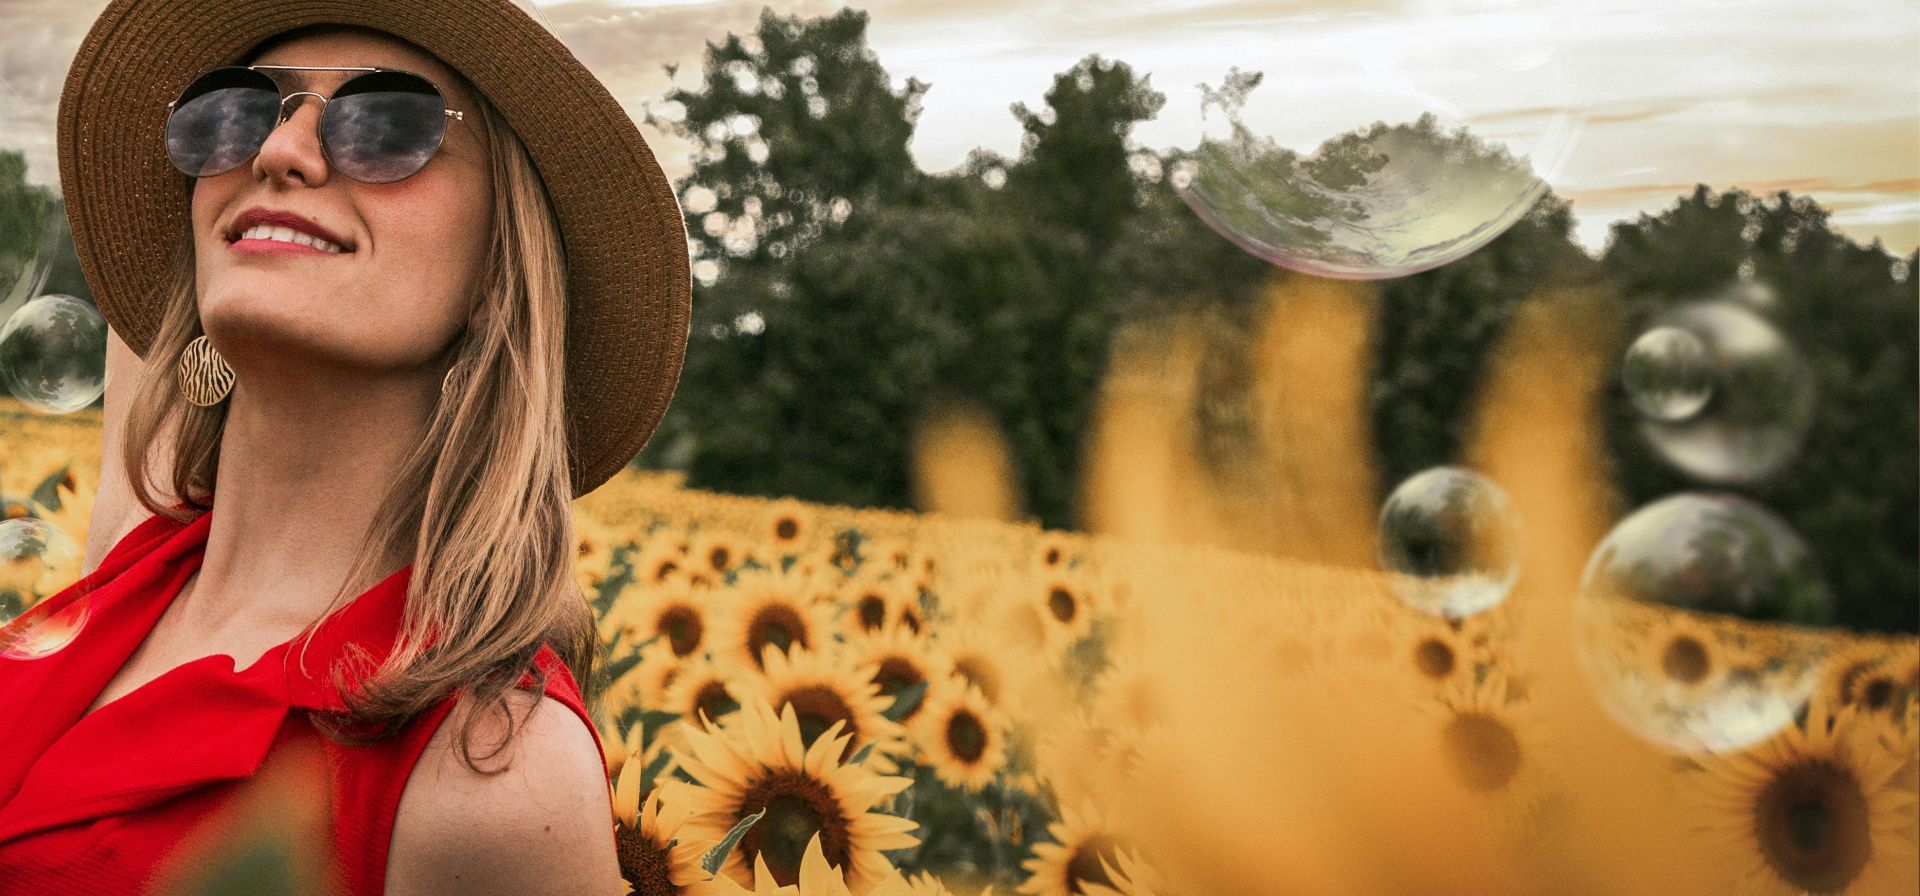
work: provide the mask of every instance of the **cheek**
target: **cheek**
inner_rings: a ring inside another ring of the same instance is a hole
[[[402,182],[391,186],[404,188],[391,193],[368,218],[383,264],[415,270],[440,282],[450,291],[462,289],[477,281],[490,229],[491,196],[469,185],[422,179],[418,183]]]

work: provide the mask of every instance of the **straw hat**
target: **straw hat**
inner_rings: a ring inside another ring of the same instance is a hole
[[[575,497],[611,478],[643,447],[665,411],[679,379],[690,323],[688,239],[673,189],[632,120],[603,86],[554,35],[507,0],[113,0],[92,25],[71,65],[59,106],[57,141],[60,178],[77,254],[101,313],[131,349],[144,357],[160,324],[169,249],[189,227],[191,181],[171,166],[163,145],[167,106],[192,79],[211,67],[238,63],[246,52],[270,36],[306,25],[329,23],[376,28],[418,45],[463,75],[496,106],[526,145],[547,186],[566,246],[569,304],[565,398]]]

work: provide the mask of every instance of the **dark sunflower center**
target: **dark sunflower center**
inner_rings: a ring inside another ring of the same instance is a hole
[[[709,551],[708,559],[713,569],[723,571],[727,569],[731,555],[729,549],[723,546],[716,546]]]
[[[668,851],[657,847],[637,830],[628,829],[623,823],[615,826],[617,855],[622,876],[632,886],[634,893],[644,896],[677,896],[682,891],[671,882]]]
[[[782,541],[792,541],[798,534],[799,528],[797,521],[790,518],[783,517],[776,522],[775,529],[775,536]]]
[[[1048,566],[1054,566],[1058,564],[1060,559],[1060,551],[1056,548],[1049,548],[1044,555],[1044,563]]]
[[[663,581],[679,569],[678,563],[673,560],[663,560],[656,566],[653,577],[654,581],[658,582]]]
[[[1429,678],[1436,679],[1444,678],[1451,674],[1455,666],[1455,653],[1452,647],[1444,641],[1437,638],[1427,638],[1418,643],[1415,649],[1414,661],[1416,667],[1421,674]]]
[[[980,761],[986,750],[988,737],[986,729],[980,718],[970,711],[963,709],[956,712],[949,718],[946,728],[946,745],[953,755],[963,762],[970,765]]]
[[[1072,894],[1086,894],[1085,884],[1094,884],[1111,888],[1115,885],[1106,872],[1101,861],[1103,857],[1109,862],[1113,861],[1115,843],[1104,835],[1094,835],[1082,843],[1074,850],[1067,866],[1067,891]]]
[[[1825,759],[1812,759],[1784,768],[1764,787],[1756,801],[1754,822],[1761,853],[1773,870],[1795,887],[1819,893],[1836,893],[1847,889],[1871,858],[1871,834],[1868,804],[1857,780],[1849,771]]]
[[[849,822],[827,784],[800,771],[788,769],[773,772],[750,786],[743,796],[735,817],[741,818],[763,809],[767,814],[744,835],[738,847],[748,867],[753,867],[757,858],[763,858],[779,886],[796,886],[800,865],[809,842],[817,833],[827,863],[846,871],[850,857]]]
[[[722,680],[716,678],[709,680],[698,689],[693,700],[693,707],[698,719],[698,714],[704,712],[707,717],[716,720],[739,709],[739,704],[732,697]]]
[[[842,696],[832,688],[821,685],[810,685],[797,688],[784,695],[782,702],[791,705],[795,713],[804,746],[810,747],[836,722],[846,722],[842,733],[855,731],[854,712]],[[854,744],[850,739],[843,750],[842,760],[849,754]]]
[[[992,670],[980,657],[968,656],[954,660],[954,669],[972,685],[979,688],[984,696],[991,702],[998,704],[1000,695],[999,683]]]
[[[1073,622],[1077,614],[1077,603],[1072,593],[1062,587],[1055,586],[1049,589],[1047,603],[1050,611],[1058,621],[1069,624]]]
[[[857,610],[861,624],[866,630],[878,630],[884,628],[886,616],[886,604],[883,598],[872,594],[861,597],[857,605]]]
[[[1711,670],[1711,663],[1705,647],[1695,638],[1683,635],[1675,638],[1667,646],[1662,656],[1662,669],[1669,679],[1682,684],[1695,684],[1706,678]]]
[[[659,630],[666,634],[673,652],[680,657],[690,656],[699,646],[703,635],[703,622],[697,610],[685,605],[675,605],[666,609],[659,618]]]
[[[786,653],[796,642],[804,648],[810,647],[806,632],[805,622],[794,608],[779,604],[773,604],[760,608],[747,628],[748,647],[756,665],[764,669],[762,654],[769,644]]]
[[[1482,792],[1497,790],[1505,786],[1519,769],[1522,759],[1519,742],[1511,729],[1503,721],[1478,713],[1464,713],[1454,717],[1443,730],[1444,748],[1460,781],[1470,789]]]
[[[908,606],[902,610],[901,624],[914,634],[919,634],[922,630],[922,621],[918,610],[911,606]]]
[[[925,681],[925,676],[917,665],[908,658],[900,656],[887,656],[879,665],[873,681],[879,686],[882,695],[892,700],[896,699],[899,692]],[[918,713],[920,707],[916,706],[903,718],[911,718]]]
[[[1869,709],[1877,711],[1885,708],[1893,701],[1897,688],[1894,682],[1886,676],[1875,676],[1867,681],[1860,689],[1860,702]]]

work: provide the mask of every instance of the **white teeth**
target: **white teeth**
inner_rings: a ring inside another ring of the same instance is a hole
[[[265,225],[257,225],[246,230],[240,235],[239,239],[256,239],[273,240],[309,246],[331,253],[337,254],[344,251],[340,246],[303,232],[295,231],[290,228]]]

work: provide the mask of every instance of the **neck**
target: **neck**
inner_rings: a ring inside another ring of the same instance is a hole
[[[259,377],[235,386],[221,445],[214,514],[185,622],[196,632],[230,632],[263,628],[298,630],[325,613],[346,580],[388,488],[425,429],[438,390],[410,379],[329,378],[309,375],[282,382]],[[376,559],[375,581],[410,561],[411,554],[392,552]]]

